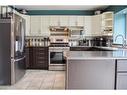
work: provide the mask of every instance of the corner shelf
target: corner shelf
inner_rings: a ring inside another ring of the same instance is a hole
[[[104,12],[102,15],[102,27],[101,25],[102,29],[102,35],[112,36],[113,32],[113,14],[114,16],[113,12]]]

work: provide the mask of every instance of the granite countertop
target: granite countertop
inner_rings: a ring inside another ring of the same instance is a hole
[[[107,51],[69,51],[67,58],[69,60],[80,60],[95,59],[127,59],[127,50],[122,50],[121,48],[121,50]]]

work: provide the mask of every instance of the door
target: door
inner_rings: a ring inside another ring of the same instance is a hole
[[[25,36],[25,20],[20,17],[16,15],[15,18],[15,22],[14,26],[15,24],[14,31],[14,47],[11,48],[14,48],[14,53],[13,57],[16,59],[20,58],[24,56],[24,50],[25,44],[24,46]]]
[[[50,52],[50,64],[66,64],[66,60],[64,58],[64,53],[62,52]]]
[[[25,37],[25,20],[20,17],[21,16],[15,15],[14,28],[14,33],[11,34],[13,34],[12,39],[13,39],[12,44],[13,47],[12,48],[14,54],[13,55],[11,61],[12,61],[11,68],[11,84],[13,84],[17,82],[17,81],[21,79],[25,73],[25,66],[26,68],[25,63],[26,65],[25,58],[25,53],[24,55],[25,51],[24,49],[25,45],[24,43],[25,39],[24,41]]]

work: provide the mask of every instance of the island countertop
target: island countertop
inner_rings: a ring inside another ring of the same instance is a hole
[[[79,60],[94,59],[127,59],[127,50],[118,50],[114,51],[69,51],[67,58],[69,60]]]

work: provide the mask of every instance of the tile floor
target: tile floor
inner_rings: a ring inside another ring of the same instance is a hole
[[[65,88],[65,71],[55,71],[39,70],[27,70],[25,75],[20,81],[15,84],[11,86],[0,86],[0,89],[7,89],[22,90],[53,90],[51,89],[58,90],[64,90]]]

